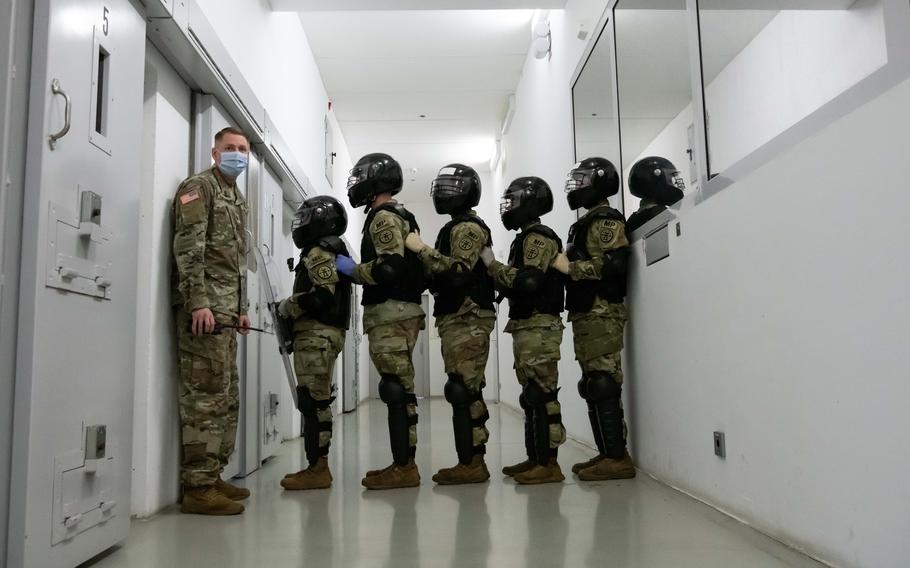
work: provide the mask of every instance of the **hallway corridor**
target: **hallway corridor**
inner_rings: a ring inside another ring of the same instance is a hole
[[[363,471],[389,462],[384,406],[377,401],[366,403],[356,412],[337,418],[331,463],[335,481],[332,490],[300,493],[283,492],[278,483],[285,473],[300,469],[301,441],[285,442],[278,454],[244,482],[253,491],[244,516],[219,518],[180,515],[175,506],[148,520],[134,520],[128,544],[89,564],[92,568],[306,566],[361,567],[556,567],[601,566],[613,568],[753,568],[821,566],[816,562],[643,475],[629,481],[580,485],[570,474],[564,484],[521,488],[498,473],[503,463],[518,461],[523,455],[522,426],[520,415],[500,405],[491,405],[491,438],[487,458],[492,477],[489,483],[458,487],[435,487],[430,478],[435,469],[454,464],[449,406],[441,398],[421,401],[418,462],[423,480],[419,490],[366,491],[359,485]],[[559,461],[568,475],[571,464],[586,457],[590,450],[571,441],[564,446]]]

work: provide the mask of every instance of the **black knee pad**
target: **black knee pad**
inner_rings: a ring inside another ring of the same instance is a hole
[[[614,376],[610,373],[599,371],[589,373],[589,380],[587,390],[590,401],[597,402],[609,400],[613,400],[621,398],[621,384],[616,381]]]
[[[590,379],[587,374],[583,374],[577,385],[578,391],[582,399],[587,400],[589,399],[589,393],[588,386]]]
[[[318,402],[312,396],[307,386],[297,385],[297,405],[298,409],[301,413],[314,412],[318,407]]]
[[[547,393],[533,380],[527,383],[523,389],[523,395],[525,398],[527,404],[532,407],[544,405],[557,399],[557,390],[551,393]]]
[[[533,406],[529,404],[526,398],[524,392],[524,388],[519,397],[519,404],[522,409],[527,412],[531,411],[533,408]]]
[[[470,404],[473,399],[472,394],[465,384],[461,376],[457,374],[449,374],[449,378],[444,387],[444,392],[446,400],[453,405],[463,405]]]
[[[405,404],[408,402],[408,396],[404,387],[400,379],[397,375],[382,375],[378,388],[379,392],[380,398],[386,405]]]

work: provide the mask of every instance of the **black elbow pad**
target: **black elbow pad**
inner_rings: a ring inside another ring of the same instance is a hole
[[[628,261],[630,253],[629,247],[623,247],[606,253],[603,258],[602,277],[603,280],[621,278],[626,276],[628,269]]]
[[[545,278],[545,273],[539,269],[535,268],[522,268],[517,274],[513,282],[513,290],[518,294],[524,296],[536,294],[543,286]]]
[[[334,306],[333,295],[326,289],[316,285],[311,293],[304,295],[299,298],[298,302],[302,309],[307,313],[316,316],[322,316],[327,314]]]
[[[388,286],[400,284],[405,276],[406,272],[406,262],[403,256],[395,254],[380,257],[372,267],[371,274],[377,284],[384,286]]]
[[[437,282],[440,288],[448,292],[454,292],[463,291],[473,284],[474,277],[473,273],[462,270],[456,267],[441,273],[437,274],[434,278]]]

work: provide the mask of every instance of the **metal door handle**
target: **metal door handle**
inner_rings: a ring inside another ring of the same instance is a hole
[[[51,150],[55,150],[57,141],[63,137],[69,132],[71,124],[71,116],[72,104],[71,99],[67,93],[61,88],[61,85],[58,79],[53,79],[51,87],[53,95],[59,95],[63,97],[65,101],[65,123],[62,129],[55,134],[49,134],[49,145]]]

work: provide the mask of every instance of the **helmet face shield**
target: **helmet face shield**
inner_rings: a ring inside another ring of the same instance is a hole
[[[291,223],[292,237],[297,247],[301,248],[321,238],[329,236],[340,236],[347,230],[347,214],[342,205],[334,198],[327,196],[318,196],[307,200],[298,208]]]
[[[682,191],[685,191],[686,187],[685,181],[680,171],[667,172],[668,182]]]
[[[449,199],[461,196],[463,193],[462,188],[464,184],[461,178],[453,176],[438,176],[431,184],[431,189],[430,193],[433,198]]]
[[[529,219],[527,218],[531,212],[527,211],[528,207],[522,207],[527,200],[527,191],[521,188],[510,189],[504,193],[500,203],[500,215],[506,229],[511,230],[516,230],[521,228]]]
[[[364,168],[354,167],[350,172],[349,177],[347,183],[347,189],[350,189],[356,185],[365,181],[368,179],[368,171]]]
[[[508,191],[503,197],[500,202],[500,214],[504,215],[520,208],[524,191],[519,190],[517,191]]]
[[[565,188],[568,204],[573,211],[582,208],[590,209],[601,203],[606,202],[609,197],[619,192],[619,176],[617,170],[610,161],[603,158],[596,157],[587,159],[576,164],[566,177]]]
[[[460,164],[453,164],[442,168],[431,184],[430,193],[437,213],[444,214],[460,214],[466,212],[479,203],[481,190],[481,183],[479,177],[474,169]]]
[[[596,170],[580,169],[573,169],[567,176],[565,187],[565,192],[568,193],[589,187],[593,184],[594,178],[596,174]]]

